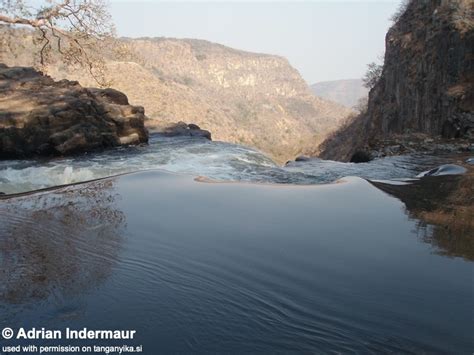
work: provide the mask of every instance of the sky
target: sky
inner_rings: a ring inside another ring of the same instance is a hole
[[[130,37],[166,37],[203,39],[222,44],[238,49],[261,53],[276,54],[287,58],[309,84],[322,81],[357,78],[361,78],[365,74],[367,64],[377,60],[384,52],[385,35],[391,24],[390,17],[399,6],[401,0],[357,1],[277,1],[228,1],[220,0],[211,2],[150,0],[146,1],[110,0],[110,10],[117,29],[118,35]]]

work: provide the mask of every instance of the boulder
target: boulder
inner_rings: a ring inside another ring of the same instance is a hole
[[[355,163],[361,163],[368,162],[372,160],[372,157],[370,153],[365,151],[356,151],[352,156],[350,160],[350,162]]]
[[[142,107],[129,105],[126,95],[114,89],[83,88],[78,82],[66,80],[56,81],[30,67],[8,67],[0,64],[0,158],[7,159],[46,155],[67,155],[122,145],[145,143],[148,139],[148,133],[144,126],[145,115]]]
[[[159,126],[155,127],[154,131],[162,135],[169,137],[184,136],[205,138],[206,139],[211,140],[211,134],[209,131],[201,129],[198,125],[192,123],[187,125],[184,121],[180,121],[172,124],[167,124],[163,126]]]
[[[296,162],[309,161],[311,160],[311,158],[307,156],[303,155],[299,155],[301,156],[297,156],[295,159]]]

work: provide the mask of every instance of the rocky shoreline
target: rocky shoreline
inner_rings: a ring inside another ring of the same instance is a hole
[[[418,133],[414,134],[393,135],[383,140],[374,141],[371,145],[356,151],[351,157],[350,162],[366,162],[376,158],[380,158],[392,156],[411,154],[430,154],[435,155],[439,154],[462,153],[467,153],[474,152],[474,143],[471,139],[453,138],[444,138],[440,136],[432,136],[427,134]]]
[[[438,154],[453,153],[474,152],[474,143],[472,140],[459,138],[445,138],[438,136],[431,136],[424,134],[408,134],[402,135],[393,136],[389,138],[375,143],[375,147],[370,153],[373,158],[405,154],[421,153]]]

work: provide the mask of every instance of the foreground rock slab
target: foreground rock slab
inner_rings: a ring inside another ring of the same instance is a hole
[[[0,158],[5,159],[47,155],[67,155],[122,145],[145,143],[148,139],[148,134],[144,124],[145,116],[143,107],[129,105],[126,95],[113,89],[86,89],[74,81],[64,80],[56,81],[30,67],[10,67],[0,64]]]

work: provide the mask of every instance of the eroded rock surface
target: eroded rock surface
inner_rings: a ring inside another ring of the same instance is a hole
[[[84,89],[78,82],[66,80],[56,81],[29,67],[8,67],[0,63],[0,158],[18,158],[43,155],[66,155],[126,144],[136,144],[148,142],[148,133],[144,126],[145,115],[143,107],[129,105],[126,95],[113,89]]]

